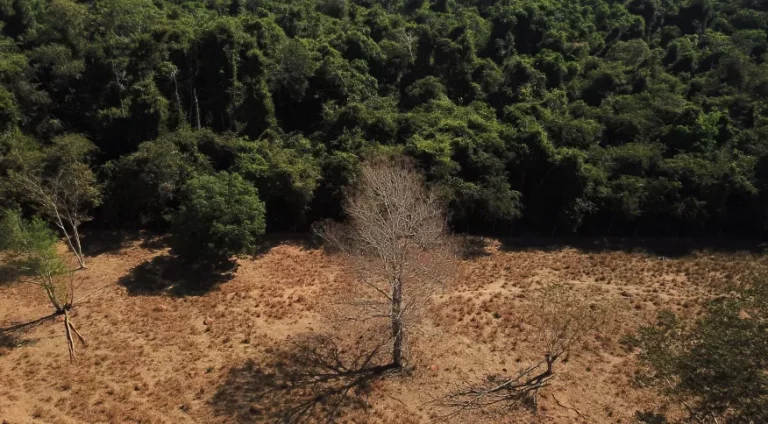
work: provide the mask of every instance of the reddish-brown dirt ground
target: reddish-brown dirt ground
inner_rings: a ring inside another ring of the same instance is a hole
[[[261,388],[257,370],[292,360],[285,350],[300,335],[328,332],[331,327],[324,312],[337,292],[355,290],[355,281],[344,272],[337,259],[297,241],[276,243],[254,258],[240,259],[232,278],[206,291],[194,291],[182,282],[198,283],[206,276],[191,274],[169,256],[161,242],[130,239],[117,248],[92,252],[88,269],[76,273],[79,294],[97,293],[76,309],[73,319],[89,345],[79,348],[76,363],[69,360],[61,321],[51,321],[0,341],[0,423],[153,423],[274,422],[279,420],[265,412],[265,399],[251,393]],[[477,412],[454,419],[459,422],[629,423],[638,409],[674,413],[679,409],[648,389],[635,384],[636,357],[620,344],[621,337],[652,321],[659,310],[668,309],[694,318],[701,303],[727,284],[768,263],[762,254],[734,251],[722,254],[697,249],[680,256],[664,257],[654,253],[567,247],[522,248],[492,240],[476,240],[473,254],[460,260],[458,281],[440,292],[429,307],[424,320],[409,340],[409,373],[389,376],[348,393],[360,403],[342,406],[339,422],[425,423],[449,421],[434,401],[466,381],[478,381],[490,374],[511,373],[541,359],[544,351],[526,318],[542,287],[560,282],[575,296],[610,310],[608,323],[578,343],[566,362],[558,363],[554,382],[540,392],[537,414],[522,409],[490,416]],[[38,287],[5,280],[0,283],[0,328],[48,315],[50,308]]]

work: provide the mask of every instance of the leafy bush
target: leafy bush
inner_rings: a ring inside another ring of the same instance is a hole
[[[181,189],[181,202],[178,210],[173,216],[170,242],[173,249],[184,258],[190,260],[201,260],[207,263],[216,264],[226,260],[233,255],[245,254],[253,249],[259,236],[265,232],[265,206],[259,197],[257,190],[238,175],[222,172],[217,174],[199,176],[192,179]]]
[[[264,139],[248,143],[250,148],[236,158],[236,171],[257,187],[270,211],[280,211],[280,213],[270,214],[268,221],[271,229],[279,228],[295,230],[297,225],[303,224],[306,211],[322,176],[319,161],[315,158],[316,150],[308,140],[298,135],[280,136],[268,133]]]
[[[178,195],[185,182],[196,174],[210,171],[210,166],[205,156],[197,151],[201,132],[179,131],[154,140],[142,143],[137,151],[109,163],[104,167],[110,182],[107,190],[109,197],[106,207],[106,213],[109,218],[116,221],[131,222],[142,225],[153,224],[159,225],[164,223],[178,203]]]
[[[17,210],[0,211],[0,250],[6,254],[5,260],[7,265],[19,275],[24,277],[28,283],[40,286],[48,297],[57,312],[67,307],[71,302],[67,288],[60,277],[65,276],[70,272],[68,268],[57,252],[58,238],[41,217],[36,216],[29,220],[24,219]]]

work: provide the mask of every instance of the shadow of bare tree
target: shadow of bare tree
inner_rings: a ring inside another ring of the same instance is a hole
[[[382,344],[371,346],[361,342],[351,349],[344,349],[329,337],[309,334],[299,337],[270,352],[268,360],[262,365],[250,360],[241,366],[231,369],[211,401],[217,415],[226,416],[233,422],[276,422],[287,423],[310,422],[334,422],[343,415],[354,412],[364,412],[368,407],[367,399],[373,382],[396,369],[391,365],[374,365],[382,362]]]
[[[119,280],[119,284],[127,288],[130,295],[161,295],[184,296],[205,294],[217,285],[232,279],[238,266],[235,262],[228,262],[215,266],[208,264],[190,264],[173,255],[166,255],[158,256],[135,267],[125,276]]]

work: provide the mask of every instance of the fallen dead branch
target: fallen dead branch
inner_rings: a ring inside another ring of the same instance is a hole
[[[448,418],[457,416],[464,412],[474,410],[487,408],[502,403],[507,407],[516,406],[530,401],[531,406],[536,409],[538,391],[549,383],[554,376],[554,365],[562,353],[559,354],[555,355],[546,354],[544,360],[519,372],[515,377],[507,378],[496,376],[489,376],[485,382],[460,389],[447,395],[439,402],[440,406],[452,410],[445,416]]]
[[[521,371],[512,377],[494,375],[486,377],[485,381],[467,385],[457,389],[436,401],[439,406],[448,410],[446,418],[454,417],[468,411],[498,407],[503,408],[512,408],[526,405],[536,412],[539,391],[548,385],[555,376],[555,364],[570,353],[576,343],[605,323],[607,311],[574,297],[567,287],[562,285],[553,285],[544,289],[533,303],[528,321],[535,330],[545,352],[543,360]]]

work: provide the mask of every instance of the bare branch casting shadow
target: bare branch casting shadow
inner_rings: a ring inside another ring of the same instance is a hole
[[[203,295],[222,283],[232,279],[238,267],[237,262],[229,261],[215,265],[204,263],[191,264],[174,255],[167,254],[158,256],[135,267],[125,276],[119,280],[119,284],[127,288],[129,295],[167,295],[176,296]]]
[[[230,370],[223,383],[213,397],[212,404],[217,415],[226,416],[233,422],[243,423],[248,422],[292,423],[305,422],[334,422],[345,413],[363,411],[368,408],[367,397],[371,390],[371,383],[397,369],[391,365],[380,365],[382,345],[364,348],[343,349],[329,337],[318,335],[305,335],[287,343],[271,352],[265,363],[259,365],[251,359],[240,367]]]

